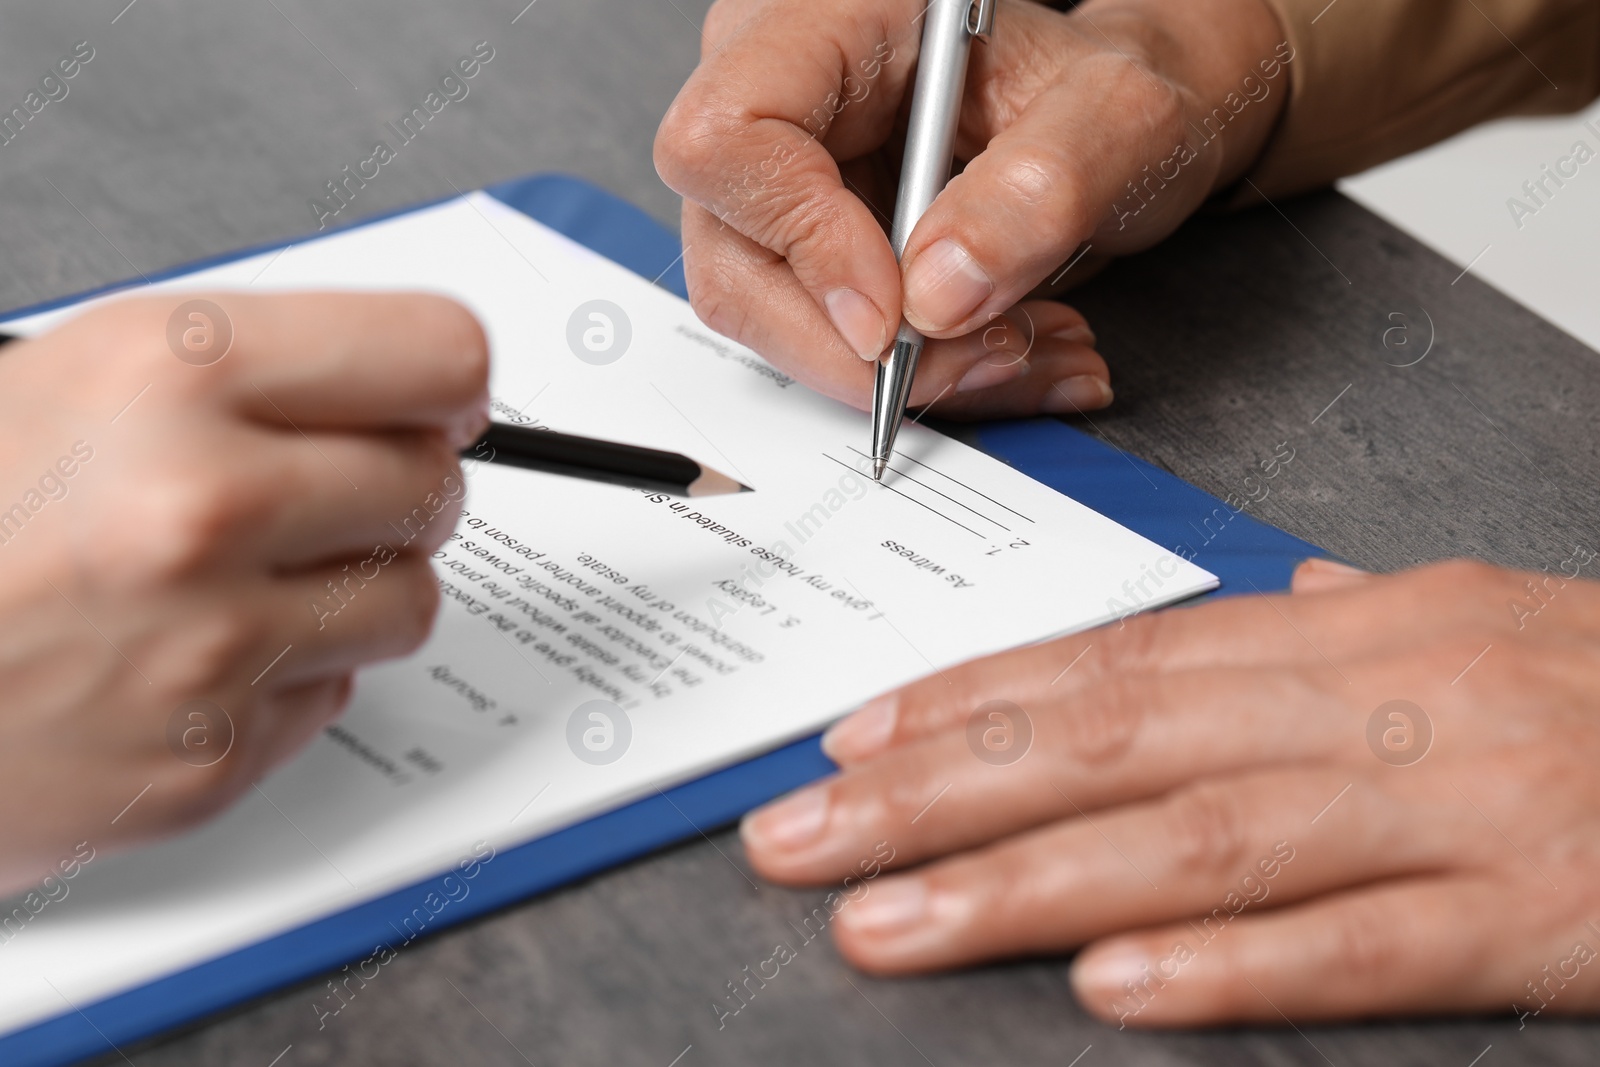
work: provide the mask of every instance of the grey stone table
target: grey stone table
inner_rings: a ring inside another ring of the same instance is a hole
[[[659,116],[696,58],[704,0],[468,0],[447,6],[412,0],[134,0],[30,1],[0,13],[0,110],[10,109],[80,39],[96,50],[64,99],[50,103],[0,150],[0,306],[12,307],[314,228],[309,201],[479,40],[496,51],[466,100],[451,105],[364,190],[351,212],[372,213],[542,169],[575,172],[674,222],[677,204],[654,176],[648,148]],[[1597,531],[1598,356],[1334,193],[1193,224],[1157,251],[1117,265],[1075,297],[1097,328],[1117,379],[1119,403],[1084,428],[1225,496],[1282,440],[1297,457],[1255,513],[1362,565],[1386,569],[1460,553],[1528,566],[1554,563]],[[821,894],[775,889],[749,877],[735,835],[725,831],[418,944],[320,1033],[311,1008],[316,982],[126,1053],[139,1066],[345,1064],[865,1064],[1424,1065],[1484,1066],[1593,1063],[1600,1055],[1600,1032],[1586,1024],[1543,1019],[1519,1033],[1508,1013],[1486,1020],[1169,1034],[1120,1033],[1089,1020],[1070,1000],[1063,961],[1030,962],[914,981],[874,981],[851,971],[819,940],[720,1033],[710,1006],[726,982],[760,959]],[[1404,322],[1413,347],[1384,347],[1383,331]],[[1433,332],[1432,352],[1417,366],[1394,367],[1420,348]]]

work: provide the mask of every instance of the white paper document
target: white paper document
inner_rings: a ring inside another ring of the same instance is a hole
[[[70,882],[70,892],[0,937],[0,1033],[147,982],[444,871],[465,858],[507,848],[813,732],[881,691],[976,656],[1100,623],[1132,609],[1176,601],[1216,585],[1210,574],[997,461],[908,420],[883,487],[864,474],[868,416],[817,395],[701,325],[685,302],[488,196],[476,195],[162,284],[162,289],[424,288],[458,297],[483,319],[495,358],[492,386],[495,418],[683,452],[755,488],[755,492],[686,500],[504,467],[469,464],[463,522],[434,560],[443,600],[434,635],[413,657],[363,671],[347,714],[214,822],[150,849],[94,858]],[[30,333],[70,311],[9,325]],[[338,599],[321,605],[336,628]]]

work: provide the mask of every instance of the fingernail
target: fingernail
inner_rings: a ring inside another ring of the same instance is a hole
[[[1092,951],[1080,955],[1071,968],[1070,981],[1080,994],[1121,993],[1127,983],[1140,981],[1151,962],[1147,955],[1130,946],[1118,946],[1102,951]]]
[[[1079,324],[1055,332],[1051,334],[1053,338],[1072,343],[1078,343],[1093,347],[1096,343],[1096,335],[1087,325]]]
[[[1105,407],[1112,401],[1113,394],[1109,384],[1099,377],[1088,375],[1081,375],[1056,383],[1041,400],[1041,410],[1055,414],[1071,414]]]
[[[482,437],[490,421],[490,399],[486,394],[475,406],[473,411],[457,420],[450,428],[447,435],[450,445],[458,451],[465,449]]]
[[[838,921],[858,933],[885,934],[894,933],[922,922],[928,913],[928,894],[922,877],[908,876],[885,881],[872,886],[865,897],[839,913]]]
[[[846,286],[830,290],[824,297],[824,304],[830,320],[852,351],[865,361],[877,360],[886,346],[887,327],[884,318],[873,304],[861,294]]]
[[[746,842],[759,848],[791,852],[809,843],[819,836],[826,821],[828,810],[828,797],[826,788],[813,787],[802,790],[756,811],[746,818],[741,829]]]
[[[1014,380],[1027,372],[1028,364],[1026,360],[1014,354],[1002,353],[988,353],[964,375],[954,388],[957,393],[969,392],[992,387]]]
[[[969,317],[994,290],[994,283],[973,257],[953,240],[946,238],[935,242],[914,259],[905,277],[905,314],[914,326],[925,332],[935,332],[949,329]]]
[[[893,732],[897,716],[897,695],[886,694],[875,698],[825,732],[821,742],[824,753],[836,762],[857,761],[874,754],[886,747]]]

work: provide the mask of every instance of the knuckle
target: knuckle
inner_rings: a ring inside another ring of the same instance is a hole
[[[192,575],[216,561],[240,523],[249,518],[245,491],[220,479],[195,470],[148,477],[126,508],[112,508],[120,517],[137,516],[137,522],[116,521],[122,531],[107,558],[114,570],[139,582],[157,584]]]
[[[173,310],[176,301],[170,296],[133,296],[115,300],[91,309],[73,324],[114,339],[158,333]]]
[[[1394,916],[1371,904],[1353,903],[1331,926],[1329,951],[1335,964],[1341,973],[1359,980],[1363,978],[1376,980],[1391,976],[1395,968],[1402,965],[1405,942],[1394,928]]]
[[[1435,662],[1441,675],[1457,678],[1468,664],[1478,686],[1487,693],[1500,694],[1512,693],[1554,695],[1561,679],[1571,671],[1573,650],[1565,645],[1548,645],[1527,641],[1507,655],[1485,654],[1485,641],[1481,636],[1438,643],[1435,648],[1423,650],[1421,660]],[[1543,714],[1511,717],[1496,716],[1479,727],[1502,735],[1502,739],[1538,737],[1543,728],[1560,721],[1555,715]],[[1562,722],[1562,729],[1572,725]]]
[[[414,550],[405,557],[408,565],[412,554],[419,553],[430,553],[446,540],[454,520],[438,521],[441,514],[450,513],[452,502],[446,502],[433,491],[429,490],[414,499],[408,511],[400,513],[390,520],[392,527],[406,538],[406,544]]]
[[[807,249],[825,247],[828,231],[833,228],[837,220],[834,212],[821,198],[802,195],[766,213],[765,220],[757,219],[753,221],[750,236],[760,244],[794,261]]]
[[[1487,585],[1500,584],[1501,580],[1509,577],[1508,573],[1483,561],[1463,558],[1449,560],[1426,567],[1420,573],[1432,584],[1446,591],[1459,591],[1467,589],[1480,589]]]
[[[330,723],[339,717],[348,706],[354,690],[355,678],[354,673],[346,673],[331,681],[323,694],[319,706],[313,708],[317,713],[318,721],[322,726]]]
[[[1164,141],[1180,141],[1186,133],[1186,103],[1182,92],[1172,83],[1161,76],[1146,73],[1138,74],[1132,86],[1132,98],[1137,101],[1141,118],[1150,132]]]
[[[711,330],[736,342],[745,343],[751,316],[751,301],[739,298],[737,280],[728,263],[717,256],[686,258],[685,273],[690,303],[700,321]]]
[[[1072,702],[1060,719],[1066,753],[1079,764],[1091,766],[1108,762],[1126,754],[1140,732],[1145,716],[1145,703],[1126,682],[1118,680],[1097,687]]]
[[[449,442],[433,434],[415,434],[394,446],[393,460],[398,483],[410,486],[411,499],[426,499],[430,501],[438,495],[441,485],[448,485],[452,478],[459,480],[461,473],[461,455]]]
[[[1099,651],[1093,658],[1096,671],[1103,676],[1113,677],[1123,672],[1139,669],[1158,660],[1169,626],[1167,622],[1169,616],[1161,612],[1146,611],[1125,620],[1120,630],[1105,631],[1103,640],[1098,643]]]
[[[1003,191],[1022,206],[1037,208],[1048,205],[1059,197],[1062,187],[1062,159],[1045,146],[1030,146],[1015,152],[1000,168],[995,177]]]
[[[668,187],[683,195],[686,187],[683,177],[690,171],[691,164],[687,158],[685,149],[690,140],[687,127],[690,120],[680,97],[670,106],[657,131],[652,148],[652,161],[658,175]]]
[[[1029,215],[1038,228],[1039,236],[1052,245],[1063,246],[1074,244],[1093,227],[1095,213],[1090,202],[1096,179],[1085,170],[1089,163],[1064,156],[1050,145],[1035,144],[1016,150],[993,177],[1000,188],[997,202],[1010,204]]]
[[[447,470],[422,493],[420,506],[414,509],[403,523],[409,521],[410,526],[418,530],[415,546],[420,553],[430,555],[449,539],[460,517],[460,508],[466,487],[457,468]]]
[[[152,669],[169,701],[180,702],[217,691],[248,673],[251,664],[245,662],[248,655],[263,644],[266,627],[260,617],[245,606],[223,602],[216,605],[172,631],[173,636]]]
[[[403,592],[402,601],[394,616],[394,635],[398,647],[404,655],[414,651],[429,637],[440,602],[440,592],[432,567],[426,557],[415,556],[405,560],[404,567],[399,576]]]
[[[726,39],[737,26],[741,24],[748,13],[742,9],[743,5],[732,3],[727,0],[719,0],[708,9],[702,27],[703,35],[707,42],[720,42]]]
[[[193,766],[176,761],[161,784],[163,789],[164,829],[175,831],[193,828],[213,819],[233,803],[249,784],[249,775],[245,773],[247,762],[239,752],[212,764],[203,766]]]
[[[653,146],[653,161],[659,176],[672,189],[687,196],[687,190],[699,186],[708,170],[722,170],[723,159],[716,148],[730,136],[725,123],[717,120],[713,99],[700,85],[699,77],[694,77],[682,90],[670,106],[659,127]]]
[[[990,699],[977,687],[968,688],[964,700],[958,703],[951,700],[948,693],[949,685],[939,678],[934,685],[925,677],[912,683],[894,695],[893,739],[898,740],[928,735],[947,726],[952,726]]]
[[[1030,350],[1035,339],[1034,331],[1024,329],[1019,321],[1020,316],[1013,314],[992,314],[986,326],[982,326],[980,338],[986,359],[991,356],[1011,356],[1006,364],[1013,364]]]
[[[1530,591],[1528,574],[1508,570],[1474,559],[1452,559],[1418,569],[1408,576],[1407,587],[1417,610],[1435,612],[1441,604],[1451,605],[1452,614],[1461,622],[1474,622],[1494,630],[1520,621],[1510,601],[1521,600],[1528,604],[1537,604],[1536,595],[1544,575],[1539,575]]]
[[[1167,801],[1165,814],[1166,834],[1174,867],[1182,872],[1211,875],[1232,875],[1246,859],[1248,844],[1245,813],[1241,809],[1235,795],[1224,786],[1205,783],[1187,788]]]
[[[1136,53],[1131,56],[1124,51],[1107,51],[1084,59],[1095,85],[1101,86],[1101,96],[1114,103],[1124,120],[1133,120],[1129,125],[1141,125],[1150,133],[1165,136],[1181,136],[1185,127],[1188,102],[1182,89],[1162,74],[1159,66],[1148,57]]]
[[[447,504],[459,504],[465,489],[464,475],[461,454],[434,436],[429,442],[432,457],[421,464],[422,468],[433,473],[428,483],[430,495],[437,496],[442,493]],[[444,524],[446,534],[453,523]]]
[[[926,807],[943,784],[930,787],[925,775],[910,762],[910,755],[896,752],[879,761],[889,766],[856,773],[845,773],[831,788],[835,791],[836,809],[858,812],[856,825],[868,827],[905,826]]]
[[[225,367],[206,368],[211,373],[192,373],[196,368],[178,367],[166,340],[166,323],[176,304],[172,298],[143,297],[123,298],[95,307],[50,334],[62,341],[73,360],[91,364],[93,369],[83,368],[109,403],[122,404],[139,388],[149,383],[153,374],[162,372],[161,385],[172,403],[181,404],[198,399],[215,390],[217,375],[228,373]]]

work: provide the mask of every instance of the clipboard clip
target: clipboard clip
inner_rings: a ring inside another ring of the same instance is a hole
[[[966,27],[968,34],[987,43],[993,31],[996,10],[998,5],[998,0],[972,0],[967,16]]]

